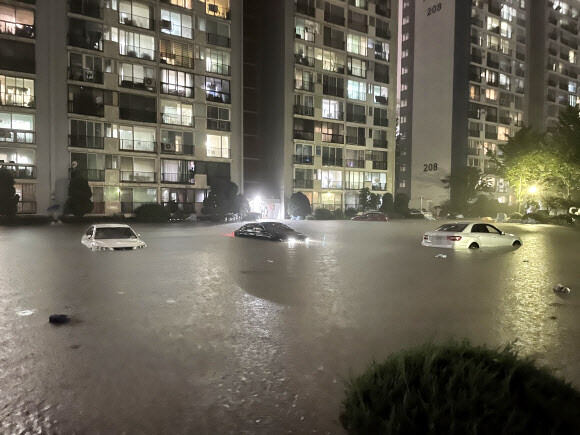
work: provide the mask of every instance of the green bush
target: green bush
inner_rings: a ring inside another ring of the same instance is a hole
[[[0,216],[14,217],[17,213],[17,207],[20,197],[16,193],[14,185],[14,178],[11,172],[2,166],[0,169]]]
[[[529,213],[524,216],[524,219],[532,219],[539,223],[549,223],[549,217],[547,214],[539,213]]]
[[[516,212],[512,214],[509,217],[510,220],[521,220],[523,219],[523,215],[520,213]]]
[[[68,197],[65,204],[65,213],[73,215],[77,217],[81,217],[92,212],[94,205],[91,200],[92,196],[92,191],[87,180],[78,170],[72,171],[68,189]]]
[[[170,211],[165,207],[159,204],[153,203],[147,203],[149,204],[144,204],[135,209],[136,220],[140,222],[159,223],[168,222],[171,216]]]
[[[356,216],[357,212],[356,209],[352,208],[348,208],[347,210],[346,208],[345,214],[346,218],[350,219],[355,216]]]
[[[337,209],[333,211],[333,215],[334,219],[339,220],[343,220],[346,218],[345,214],[342,209]]]
[[[562,214],[562,215],[551,216],[549,220],[549,222],[553,224],[560,225],[573,224],[574,222],[572,216],[566,214]]]
[[[519,357],[509,346],[502,349],[493,349],[483,346],[472,346],[467,342],[451,342],[441,345],[431,343],[393,354],[382,363],[372,362],[365,372],[348,383],[340,415],[341,424],[351,434],[563,434],[580,433],[580,393],[572,388],[570,384],[553,376],[550,370],[536,366],[535,360]]]
[[[330,210],[322,208],[320,208],[315,210],[314,216],[316,220],[331,220],[335,219],[333,214]]]

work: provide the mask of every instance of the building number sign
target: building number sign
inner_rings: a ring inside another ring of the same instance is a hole
[[[438,169],[438,164],[436,163],[430,163],[428,164],[424,164],[424,172],[437,171]]]
[[[427,13],[428,16],[432,15],[442,10],[442,4],[440,3],[438,3],[428,8]]]

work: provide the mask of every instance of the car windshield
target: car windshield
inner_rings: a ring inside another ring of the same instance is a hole
[[[125,227],[106,227],[104,228],[97,228],[95,235],[95,239],[122,239],[135,238],[137,237],[131,228]]]
[[[283,224],[274,222],[275,223],[265,223],[261,224],[265,227],[266,230],[271,231],[280,231],[291,232],[295,231],[291,228]]]
[[[447,232],[462,232],[467,226],[467,224],[445,224],[436,229],[436,231]]]

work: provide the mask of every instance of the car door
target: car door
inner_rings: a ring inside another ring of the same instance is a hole
[[[501,246],[508,243],[506,241],[507,239],[500,230],[495,227],[492,225],[487,224],[486,227],[488,229],[489,235],[489,239],[492,246]]]
[[[254,224],[248,224],[243,227],[241,232],[244,237],[252,237],[255,235],[254,232]]]
[[[260,224],[256,224],[254,227],[254,233],[256,237],[261,238],[267,238],[269,235],[265,228],[261,225]]]
[[[480,247],[487,246],[491,246],[490,234],[485,224],[474,224],[472,227],[471,232],[478,240]]]

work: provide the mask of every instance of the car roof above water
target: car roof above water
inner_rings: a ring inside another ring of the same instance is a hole
[[[99,228],[130,228],[130,226],[125,224],[117,224],[112,223],[108,224],[97,224],[91,225],[98,229]]]

